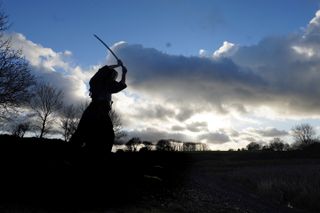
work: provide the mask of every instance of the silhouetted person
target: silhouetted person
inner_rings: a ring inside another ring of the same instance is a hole
[[[81,118],[77,129],[71,139],[71,141],[75,146],[88,153],[99,156],[105,155],[106,153],[110,153],[114,142],[114,133],[112,121],[109,115],[112,105],[112,94],[119,92],[127,87],[126,82],[126,76],[127,70],[119,59],[118,64],[110,66],[104,66],[97,71],[95,75],[91,78],[89,83],[90,87],[90,95],[92,100],[91,102],[84,112]],[[113,68],[122,67],[122,76],[120,81],[118,83],[116,80],[118,72]]]

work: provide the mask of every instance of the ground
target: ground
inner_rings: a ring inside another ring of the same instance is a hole
[[[1,191],[0,212],[7,212],[175,212],[301,212],[319,212],[320,208],[319,200],[320,196],[320,156],[317,151],[265,152],[151,152],[140,153],[116,153],[106,157],[99,157],[86,153],[75,153],[63,143],[55,141],[35,142],[30,138],[27,142],[5,143],[0,147]]]

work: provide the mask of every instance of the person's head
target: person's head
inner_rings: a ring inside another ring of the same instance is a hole
[[[106,65],[102,67],[97,71],[100,71],[104,73],[106,73],[107,79],[113,81],[111,80],[116,80],[117,76],[118,76],[118,72],[115,70],[111,68],[107,65]]]

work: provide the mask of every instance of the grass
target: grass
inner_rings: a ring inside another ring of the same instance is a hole
[[[271,201],[278,204],[292,208],[301,209],[318,212],[320,211],[320,161],[317,159],[272,159],[268,160],[264,160],[244,161],[233,164],[229,169],[223,171],[219,175],[241,188],[243,188],[256,195],[260,196],[262,199]]]
[[[297,208],[318,211],[320,211],[320,173],[319,166],[314,165],[310,166],[306,165],[307,166],[303,166],[291,168],[290,167],[278,169],[270,169],[270,168],[266,171],[259,173],[255,175],[256,179],[255,188],[256,186],[256,191],[264,197],[286,205],[292,208]]]
[[[83,156],[80,163],[76,164],[71,160],[72,153],[64,142],[56,140],[22,139],[13,138],[8,136],[0,136],[0,168],[1,172],[0,183],[0,208],[10,208],[6,210],[26,210],[31,211],[51,209],[59,211],[59,201],[63,206],[67,202],[73,211],[76,205],[79,210],[103,210],[107,209],[117,212],[169,212],[173,210],[177,212],[209,212],[214,210],[218,212],[258,212],[262,205],[271,209],[284,208],[284,213],[291,210],[302,210],[320,213],[320,152],[315,149],[304,151],[278,152],[190,152],[184,153],[172,152],[118,153],[100,161],[92,161],[91,156]],[[256,202],[260,202],[259,206],[254,206]]]

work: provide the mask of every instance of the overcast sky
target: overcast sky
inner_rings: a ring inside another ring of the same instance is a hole
[[[91,34],[96,33],[110,45],[128,68],[128,89],[113,96],[115,109],[122,117],[123,125],[130,135],[153,141],[163,138],[171,138],[187,141],[200,141],[209,143],[212,148],[217,149],[240,148],[253,141],[264,143],[277,136],[290,140],[290,129],[297,124],[307,122],[320,130],[320,21],[319,0],[298,0],[264,1],[254,0],[198,1],[185,0],[141,1],[104,1],[100,0],[76,1],[4,0],[2,7],[8,15],[12,25],[9,31],[14,47],[22,50],[25,57],[30,63],[34,74],[64,90],[66,97],[65,103],[78,103],[88,99],[88,81],[101,65],[114,63],[114,59],[108,55],[104,48]]]

